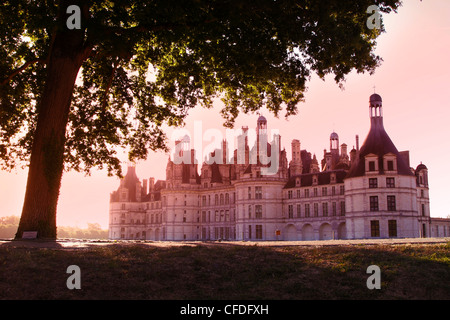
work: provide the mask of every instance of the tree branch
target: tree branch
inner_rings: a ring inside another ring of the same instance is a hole
[[[114,76],[114,75],[119,64],[119,59],[114,63],[113,67],[109,80],[105,89],[105,94],[103,99],[102,106],[103,110],[107,109],[106,108],[106,105],[108,93],[112,84],[112,83]]]
[[[38,58],[26,62],[23,66],[22,66],[13,71],[10,75],[1,82],[0,85],[4,85],[8,83],[10,81],[17,75],[27,68],[31,65],[37,63],[46,63],[46,60]]]

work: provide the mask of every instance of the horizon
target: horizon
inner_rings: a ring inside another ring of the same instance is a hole
[[[314,75],[309,82],[304,101],[298,105],[298,114],[285,119],[282,113],[278,119],[263,108],[259,112],[267,118],[268,130],[276,129],[281,136],[281,149],[286,148],[289,162],[291,158],[291,141],[298,138],[302,148],[316,155],[320,162],[324,150],[329,148],[329,137],[332,132],[339,134],[339,144],[346,143],[350,151],[355,144],[355,135],[359,135],[361,147],[370,128],[368,101],[374,90],[383,98],[384,127],[399,151],[410,151],[410,166],[416,168],[421,162],[428,167],[429,175],[431,217],[447,217],[450,213],[447,208],[446,197],[447,175],[445,159],[450,156],[450,152],[445,146],[445,138],[450,135],[448,120],[450,116],[446,91],[450,86],[450,28],[447,21],[450,14],[450,1],[441,0],[432,2],[410,1],[402,5],[396,13],[382,14],[386,32],[378,38],[375,53],[384,60],[373,75],[350,73],[347,77],[342,91],[330,75],[323,81]],[[85,228],[88,223],[98,223],[102,229],[107,229],[109,220],[109,194],[119,187],[119,178],[107,176],[106,170],[92,170],[91,176],[85,177],[85,173],[65,172],[62,179],[57,215],[57,225]],[[21,216],[28,169],[14,169],[11,173],[0,171],[2,201],[0,205],[0,217],[13,215]],[[223,103],[218,99],[211,110],[198,107],[191,109],[185,121],[185,129],[193,134],[195,121],[201,121],[203,131],[216,128],[225,136],[224,120],[219,116]],[[147,160],[136,163],[136,172],[140,181],[153,177],[157,180],[165,180],[165,168],[169,154],[162,152],[150,152]],[[241,113],[236,119],[235,130],[247,125],[251,131],[256,127],[257,113],[246,115]],[[169,149],[173,148],[172,134],[177,129],[165,127]],[[123,166],[125,175],[127,164],[125,160]],[[124,152],[121,156],[126,159]]]

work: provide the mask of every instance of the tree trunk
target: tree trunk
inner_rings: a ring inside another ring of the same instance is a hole
[[[64,150],[66,129],[72,96],[76,78],[82,62],[84,36],[82,30],[69,30],[62,28],[55,37],[47,67],[48,71],[44,90],[38,108],[38,120],[32,147],[29,168],[27,183],[22,213],[15,239],[21,239],[24,231],[37,231],[37,238],[56,239],[56,212],[59,193],[64,166]]]

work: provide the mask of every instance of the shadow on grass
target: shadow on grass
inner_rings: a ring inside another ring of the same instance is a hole
[[[41,247],[14,246],[6,244],[0,245],[0,299],[160,299],[169,300],[188,299],[235,300],[262,299],[279,300],[302,299],[450,299],[450,244],[421,245],[312,247],[272,247],[213,244],[203,244],[165,247],[136,243],[127,245],[115,244],[79,248]],[[66,272],[68,265],[78,265],[81,270],[81,290],[69,290],[66,286],[66,281],[69,276]],[[381,290],[369,290],[365,284],[369,276],[366,272],[368,265],[378,265],[381,270]]]

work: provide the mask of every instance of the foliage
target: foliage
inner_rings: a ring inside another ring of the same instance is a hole
[[[81,6],[83,14],[81,31],[84,38],[85,57],[79,79],[74,89],[66,135],[64,163],[67,169],[89,172],[94,167],[107,168],[109,173],[121,174],[117,147],[129,150],[129,160],[145,159],[149,150],[166,149],[166,138],[162,128],[163,124],[181,126],[189,109],[199,105],[210,108],[214,98],[220,97],[224,103],[222,114],[225,126],[232,126],[239,112],[253,112],[264,106],[278,116],[284,107],[286,116],[296,114],[298,102],[303,101],[308,80],[314,72],[323,78],[332,73],[337,83],[342,84],[347,74],[354,70],[358,72],[373,72],[382,60],[373,53],[377,37],[383,30],[366,28],[367,15],[366,10],[374,1],[310,0],[258,0],[254,1],[168,0],[162,1],[94,0],[55,1],[7,0],[0,3],[0,158],[3,167],[8,169],[28,163],[47,72],[48,61],[57,34],[67,32],[65,24],[67,17],[61,14],[61,7],[70,3]],[[377,2],[382,12],[396,11],[400,1],[385,0]]]
[[[108,239],[108,230],[103,230],[98,223],[88,223],[88,228],[83,228],[68,226],[58,226],[58,232],[59,238],[65,238],[88,239]],[[17,230],[20,218],[17,216],[9,216],[5,217],[0,217],[0,238],[5,239],[14,238]]]

